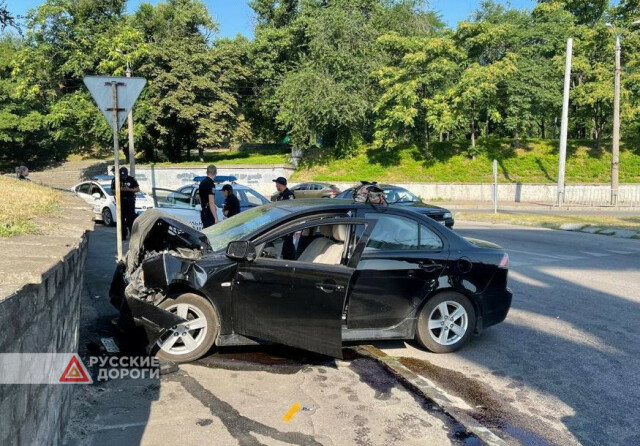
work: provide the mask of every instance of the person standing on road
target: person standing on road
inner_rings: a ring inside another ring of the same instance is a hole
[[[29,169],[25,166],[20,166],[16,168],[16,175],[18,180],[30,180],[28,179],[29,173]]]
[[[279,177],[271,181],[276,182],[276,188],[279,193],[275,201],[280,201],[284,200],[295,199],[295,195],[292,191],[288,189],[287,184],[287,179],[283,177]]]
[[[277,190],[280,194],[276,197],[276,201],[279,201],[295,199],[295,195],[292,191],[288,189],[287,184],[287,179],[283,177],[279,177],[271,181],[276,183],[275,185]],[[293,235],[287,235],[283,237],[282,258],[286,260],[295,260],[296,256],[296,249],[293,238]]]
[[[136,195],[140,190],[137,180],[133,177],[128,175],[128,169],[124,167],[119,168],[120,184],[120,199],[121,207],[122,229],[122,240],[127,240],[127,235],[131,235],[132,226],[134,221],[137,216],[135,210],[135,205]],[[115,195],[116,191],[115,178],[111,181],[111,192]]]
[[[240,213],[240,204],[238,199],[233,192],[233,187],[229,184],[225,184],[222,188],[222,192],[225,197],[225,203],[223,209],[223,215],[228,218]]]
[[[217,210],[215,203],[215,186],[214,179],[218,170],[215,165],[209,165],[207,168],[206,178],[200,182],[198,193],[200,198],[201,208],[201,218],[203,229],[218,223]]]

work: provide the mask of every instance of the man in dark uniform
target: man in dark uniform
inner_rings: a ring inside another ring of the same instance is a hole
[[[276,188],[279,193],[275,201],[281,201],[286,200],[295,199],[295,195],[292,191],[287,188],[287,179],[283,177],[279,177],[271,181],[276,183]],[[293,235],[286,235],[283,240],[282,254],[282,258],[286,260],[296,260],[296,248],[293,239]]]
[[[225,203],[223,209],[223,215],[228,218],[240,213],[240,203],[237,197],[233,192],[233,187],[229,184],[225,184],[222,188],[222,192],[225,197]]]
[[[279,201],[291,199],[295,199],[295,195],[292,191],[287,188],[287,179],[283,177],[279,177],[271,181],[276,182],[276,188],[279,193],[275,201]]]
[[[125,166],[119,169],[120,181],[120,196],[122,225],[122,238],[124,241],[127,237],[127,232],[130,236],[133,223],[137,216],[135,210],[135,203],[136,193],[140,191],[138,182],[132,177],[128,175],[128,170]],[[116,191],[115,178],[111,181],[111,192],[115,195]]]
[[[200,182],[198,193],[200,198],[201,208],[201,220],[203,225],[203,229],[213,225],[218,222],[217,211],[215,203],[215,187],[214,178],[217,172],[217,168],[213,165],[209,165],[207,168],[207,175],[205,179]]]

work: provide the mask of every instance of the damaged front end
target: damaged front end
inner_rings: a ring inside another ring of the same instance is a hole
[[[168,286],[183,283],[188,284],[193,287],[201,288],[207,282],[207,273],[195,263],[207,252],[211,250],[207,237],[184,223],[168,216],[159,210],[148,210],[134,221],[128,252],[124,260],[118,263],[109,291],[111,302],[120,312],[120,324],[127,328],[134,326],[141,326],[146,336],[145,344],[150,347],[170,328],[185,322],[183,318],[157,307],[167,296]]]

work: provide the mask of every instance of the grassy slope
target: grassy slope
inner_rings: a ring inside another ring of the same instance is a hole
[[[465,150],[469,141],[432,143],[428,154],[414,147],[406,148],[395,154],[372,149],[363,149],[354,157],[347,159],[334,159],[318,154],[311,154],[301,168],[292,177],[293,181],[317,180],[346,181],[370,180],[400,182],[447,182],[486,183],[492,181],[492,160],[497,158],[499,165],[499,182],[557,183],[558,153],[558,140],[530,140],[522,142],[520,147],[514,149],[509,141],[493,139],[486,141],[480,139],[480,152],[475,159],[471,159]],[[610,145],[605,145],[603,150],[596,151],[590,141],[569,141],[566,174],[567,183],[606,183],[610,181]],[[622,145],[620,160],[620,183],[640,182],[640,145]]]
[[[51,189],[26,181],[18,181],[14,179],[0,176],[0,217],[0,237],[7,237],[30,233],[38,233],[41,228],[33,221],[34,217],[55,215],[58,211],[61,200],[61,194]]]

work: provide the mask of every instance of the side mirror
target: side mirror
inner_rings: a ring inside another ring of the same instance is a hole
[[[226,256],[232,260],[241,261],[251,261],[255,260],[256,256],[255,247],[251,242],[247,241],[233,241],[228,244],[226,252]]]
[[[96,200],[101,198],[101,197],[100,193],[96,193],[98,192],[94,193],[93,192],[92,196],[95,200],[96,198]]]
[[[202,206],[200,204],[196,204],[194,208],[195,210],[200,212],[202,210]]]

